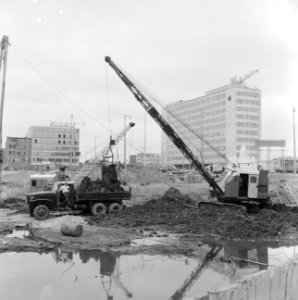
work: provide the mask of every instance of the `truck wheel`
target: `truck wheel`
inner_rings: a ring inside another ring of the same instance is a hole
[[[34,217],[38,220],[43,220],[48,218],[49,214],[49,210],[48,206],[44,205],[45,204],[41,204],[39,205],[38,205],[34,208],[33,213]]]
[[[109,213],[118,212],[122,210],[122,205],[118,203],[113,203],[109,205],[108,211]]]
[[[106,214],[107,210],[106,206],[102,203],[96,203],[92,205],[91,209],[91,213],[94,217],[95,216],[103,214]]]

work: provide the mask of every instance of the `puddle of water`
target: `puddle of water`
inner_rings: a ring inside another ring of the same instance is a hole
[[[30,232],[28,230],[24,229],[15,228],[12,233],[5,235],[8,237],[23,238],[21,239],[26,238],[31,236]]]
[[[185,299],[194,299],[205,294],[209,291],[213,291],[230,286],[243,276],[279,265],[294,257],[298,250],[298,246],[286,247],[279,247],[275,245],[254,244],[242,243],[226,243],[222,245],[204,244],[198,249],[198,258],[188,258],[184,256],[146,255],[114,255],[110,253],[93,250],[86,250],[77,252],[63,251],[58,248],[54,251],[46,254],[32,253],[6,253],[0,254],[0,279],[1,293],[5,299],[56,300],[82,300],[105,299],[112,300],[139,299],[143,300],[152,299],[159,300],[170,299],[174,300]]]

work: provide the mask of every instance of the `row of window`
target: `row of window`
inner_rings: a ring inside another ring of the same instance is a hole
[[[237,122],[237,127],[245,127],[254,128],[258,128],[259,126],[259,124],[258,123],[244,122]]]
[[[260,102],[257,100],[251,100],[238,98],[237,101],[238,104],[255,105],[258,106],[260,105]]]
[[[237,130],[237,134],[242,135],[258,135],[259,132],[254,130]]]
[[[240,138],[240,137],[235,140],[240,143],[246,143],[244,144],[249,143],[256,143],[257,141],[257,139],[255,138]]]
[[[259,108],[247,107],[239,107],[238,105],[237,110],[237,111],[241,111],[248,112],[258,113],[259,112]]]
[[[255,97],[255,98],[259,96],[259,94],[255,92],[241,91],[237,91],[237,95],[239,96],[254,97]]]
[[[237,119],[250,120],[259,120],[259,116],[251,115],[244,114],[246,115],[241,114],[237,114]]]
[[[41,162],[46,161],[58,163],[61,162],[70,162],[70,160],[71,159],[59,158],[49,158],[49,159],[37,157],[38,158],[32,158],[32,162]],[[71,162],[75,163],[78,162],[78,159],[72,159]]]
[[[26,155],[26,152],[16,151],[8,151],[9,155]]]

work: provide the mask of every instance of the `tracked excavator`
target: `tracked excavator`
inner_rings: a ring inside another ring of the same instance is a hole
[[[242,170],[232,169],[228,171],[222,181],[218,183],[214,179],[204,166],[194,154],[188,146],[162,115],[158,111],[144,94],[133,82],[113,61],[109,56],[105,56],[105,60],[116,73],[133,95],[135,98],[143,107],[180,151],[184,155],[210,186],[210,193],[218,204],[224,205],[235,204],[239,204],[255,211],[263,207],[268,207],[272,206],[269,194],[268,187],[269,183],[267,170]]]

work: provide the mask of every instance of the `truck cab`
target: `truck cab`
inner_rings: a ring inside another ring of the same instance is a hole
[[[48,217],[49,211],[62,209],[66,208],[62,204],[62,199],[59,190],[62,185],[66,183],[70,186],[70,192],[69,197],[70,201],[69,205],[74,207],[76,195],[74,188],[74,182],[70,181],[54,181],[51,187],[45,190],[39,191],[30,192],[27,196],[27,203],[29,208],[30,216],[34,216],[38,219],[44,219]]]

